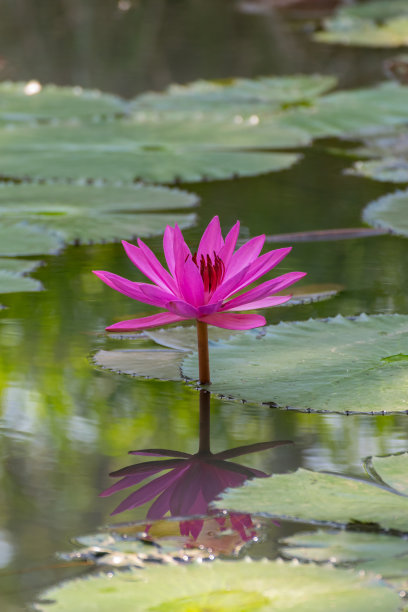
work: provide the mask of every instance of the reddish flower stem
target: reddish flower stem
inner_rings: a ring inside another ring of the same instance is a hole
[[[209,362],[208,339],[208,330],[207,323],[202,322],[197,320],[197,333],[198,349],[199,371],[199,381],[201,385],[210,384],[210,369]]]

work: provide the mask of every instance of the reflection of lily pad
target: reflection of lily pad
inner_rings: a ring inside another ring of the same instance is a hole
[[[7,121],[60,120],[75,118],[90,119],[94,117],[111,116],[124,111],[125,103],[115,96],[94,90],[85,90],[80,87],[63,87],[52,85],[41,86],[38,82],[32,81],[27,83],[20,83],[6,82],[0,83],[0,119]]]
[[[325,321],[311,320],[305,322],[285,323],[235,335],[231,340],[220,342],[209,349],[212,371],[210,391],[221,395],[274,406],[289,407],[307,411],[358,412],[380,413],[385,412],[406,412],[408,408],[408,369],[405,362],[386,363],[381,360],[385,357],[406,351],[408,332],[408,317],[401,315],[384,315],[370,316],[362,315],[354,319],[347,319],[340,316]],[[190,379],[197,380],[197,355],[185,357],[182,367],[183,374]]]
[[[408,235],[408,190],[406,191],[400,191],[390,194],[370,203],[363,211],[363,220],[372,226],[384,228],[393,233],[407,237]]]
[[[272,477],[250,481],[243,487],[229,490],[221,495],[221,501],[214,502],[216,506],[234,511],[264,514],[308,522],[331,523],[344,525],[357,521],[363,523],[375,524],[383,528],[408,532],[408,498],[396,491],[366,481],[330,474],[300,469],[293,473],[287,474],[277,474]],[[400,455],[400,461],[405,467],[405,475],[402,480],[404,491],[408,485],[408,453]],[[387,476],[392,477],[393,471],[390,467],[386,473],[382,474],[381,465],[377,465],[378,472],[384,481]],[[397,473],[401,473],[399,464],[396,469]]]
[[[136,236],[149,236],[162,233],[167,224],[178,222],[181,227],[192,225],[195,216],[154,212],[190,207],[197,201],[196,196],[177,190],[156,187],[136,186],[119,186],[105,185],[103,187],[72,185],[56,183],[46,185],[38,184],[25,184],[4,186],[0,188],[0,219],[25,223],[25,227],[30,228],[27,224],[32,224],[37,229],[55,234],[68,243],[114,241],[121,238],[130,239]],[[14,231],[9,233],[12,241]]]
[[[0,258],[0,293],[11,293],[25,291],[38,291],[42,289],[42,284],[37,280],[27,276],[28,273],[35,270],[41,262],[16,259],[12,259]]]
[[[340,7],[335,16],[324,21],[324,31],[315,34],[314,39],[320,42],[373,47],[395,47],[408,45],[408,7],[405,0],[375,0],[362,4]]]
[[[333,532],[320,531],[316,532],[297,534],[285,539],[286,546],[281,551],[286,557],[297,558],[303,560],[319,562],[329,562],[339,565],[352,565],[354,570],[371,572],[383,578],[399,590],[407,588],[408,584],[408,541],[399,537],[370,533],[357,533],[353,531],[343,531]]]
[[[141,94],[133,102],[130,108],[139,113],[154,112],[162,114],[167,112],[176,113],[189,113],[220,117],[236,115],[236,121],[260,112],[264,113],[286,108],[291,105],[306,104],[318,96],[335,86],[336,82],[335,77],[315,75],[300,75],[298,76],[268,77],[253,79],[232,79],[228,81],[198,81],[185,85],[171,85],[165,92]]]
[[[122,612],[138,611],[173,612],[203,611],[248,612],[286,611],[307,612],[325,612],[329,609],[334,612],[364,612],[368,609],[374,612],[397,612],[400,602],[398,595],[371,577],[361,577],[349,571],[329,569],[311,565],[301,566],[275,562],[216,561],[212,563],[181,566],[152,566],[145,570],[68,582],[43,594],[48,603],[37,604],[38,610],[56,612],[86,612],[91,601],[94,609],[103,612],[119,607]]]

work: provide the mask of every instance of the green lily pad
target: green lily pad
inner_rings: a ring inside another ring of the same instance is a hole
[[[408,183],[408,160],[390,157],[378,160],[359,161],[355,162],[352,168],[347,170],[347,174],[368,178],[383,182],[404,183]]]
[[[359,533],[352,531],[338,531],[334,532],[319,531],[315,532],[297,534],[285,539],[285,545],[281,551],[284,556],[297,559],[318,562],[329,562],[338,565],[352,566],[355,570],[371,572],[385,580],[399,590],[407,588],[408,582],[408,540],[399,537],[372,533]]]
[[[182,353],[172,350],[165,350],[155,349],[151,350],[143,349],[138,350],[112,350],[108,351],[102,350],[98,351],[92,358],[93,363],[98,366],[107,369],[120,373],[146,378],[153,378],[163,380],[181,380],[180,367],[182,359]]]
[[[35,80],[26,83],[18,82],[0,82],[0,120],[7,121],[30,121],[37,120],[41,121],[64,120],[75,118],[84,119],[91,119],[96,117],[115,116],[115,114],[123,113],[126,107],[125,103],[116,96],[109,94],[103,94],[99,91],[82,89],[81,87],[63,87],[52,85],[43,86]]]
[[[406,129],[395,129],[390,132],[385,134],[372,136],[364,138],[364,146],[350,151],[350,155],[369,159],[359,160],[355,162],[351,169],[347,170],[348,174],[365,177],[384,182],[393,182],[397,183],[408,182],[408,134]]]
[[[361,315],[351,320],[340,316],[326,320],[311,320],[304,322],[284,323],[240,334],[227,341],[219,342],[210,348],[211,377],[212,383],[208,390],[219,395],[279,407],[293,408],[298,410],[347,413],[365,413],[408,412],[408,368],[405,362],[383,362],[384,357],[404,352],[407,346],[408,332],[408,315]],[[198,378],[197,354],[185,358],[182,365],[182,374],[193,381]]]
[[[381,479],[400,493],[408,496],[408,485],[407,462],[407,453],[402,453],[402,454],[379,457],[373,457],[368,460],[368,465],[371,475],[377,476],[381,474]]]
[[[376,1],[350,6],[340,7],[333,17],[323,21],[324,31],[315,34],[314,39],[319,42],[372,47],[396,47],[408,45],[408,10],[406,0],[394,0],[390,2],[386,0],[374,0]]]
[[[176,222],[182,227],[192,226],[196,216],[157,212],[150,213],[141,211],[162,211],[190,207],[196,203],[197,199],[195,195],[180,191],[157,187],[139,186],[117,186],[107,185],[99,186],[55,184],[31,184],[9,185],[0,187],[0,221],[4,220],[24,223],[25,228],[33,226],[37,230],[59,236],[66,243],[89,243],[115,241],[121,239],[131,239],[137,236],[148,236],[161,234],[167,225]],[[15,231],[10,231],[11,240]]]
[[[28,273],[35,270],[40,264],[41,262],[25,260],[0,258],[0,293],[6,293],[38,291],[42,289],[42,284],[37,280],[27,276]]]
[[[212,563],[181,566],[152,566],[145,570],[68,582],[43,594],[48,603],[40,603],[35,607],[42,611],[62,612],[75,610],[81,612],[89,609],[90,601],[95,611],[104,612],[119,606],[122,612],[138,611],[173,612],[257,612],[269,611],[325,612],[329,609],[334,612],[362,612],[368,609],[380,612],[397,612],[400,601],[399,596],[371,577],[360,577],[350,571],[332,569],[309,565],[299,566],[276,562],[216,561]]]
[[[375,227],[379,227],[384,228],[395,234],[408,237],[408,190],[405,191],[400,191],[384,196],[377,200],[372,202],[364,209],[362,217],[365,222]]]
[[[408,88],[394,82],[384,82],[375,87],[335,92],[317,99],[310,108],[296,108],[280,115],[280,123],[304,130],[313,137],[338,136],[343,137],[349,135],[355,136],[380,132],[387,128],[406,123],[408,119]]]
[[[0,256],[36,255],[41,254],[56,254],[64,247],[61,238],[57,235],[45,232],[38,227],[29,225],[26,221],[16,222],[16,220],[11,218],[6,219],[2,218],[0,224]]]
[[[408,498],[397,490],[390,489],[370,482],[342,476],[300,469],[293,473],[287,474],[277,474],[272,477],[248,482],[244,487],[229,490],[221,495],[220,501],[216,501],[213,505],[234,511],[263,514],[308,522],[346,525],[354,522],[374,524],[382,528],[408,532]],[[408,452],[399,456],[406,470],[403,487],[407,487],[408,459]],[[392,467],[382,475],[381,464],[377,464],[378,474],[384,479],[393,473]],[[400,463],[395,470],[400,475]]]
[[[160,113],[161,117],[165,113],[180,114],[184,113],[216,116],[220,117],[235,115],[243,119],[255,113],[264,113],[286,108],[292,105],[310,103],[313,99],[331,89],[336,85],[335,77],[316,75],[295,75],[297,76],[267,77],[252,79],[234,79],[223,81],[198,81],[185,85],[170,85],[168,89],[160,93],[151,92],[138,96],[131,104],[131,109],[139,115],[143,113]]]

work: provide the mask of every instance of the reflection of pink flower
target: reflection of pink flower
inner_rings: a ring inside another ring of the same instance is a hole
[[[111,514],[117,514],[129,509],[133,509],[155,499],[146,516],[148,520],[159,519],[169,512],[173,516],[185,517],[206,514],[210,503],[227,487],[239,487],[248,478],[268,476],[264,472],[228,461],[227,459],[288,443],[288,441],[260,443],[228,450],[214,454],[209,452],[192,455],[183,452],[158,449],[131,451],[134,455],[172,457],[159,461],[150,461],[125,467],[112,473],[113,477],[123,478],[100,495],[105,497],[129,487],[137,485],[147,478],[166,471],[166,473],[145,484],[127,497]]]
[[[217,535],[221,535],[225,531],[232,530],[237,533],[242,542],[246,542],[254,538],[256,534],[256,528],[252,521],[251,514],[230,513],[226,516],[214,516],[214,519],[218,526]],[[180,521],[180,534],[187,537],[191,536],[193,541],[190,545],[194,546],[194,542],[198,539],[202,532],[205,523],[205,519],[192,519],[190,520]]]
[[[273,295],[286,288],[304,276],[304,272],[290,272],[267,281],[237,296],[233,296],[245,289],[276,266],[290,252],[291,247],[274,250],[259,256],[265,241],[264,235],[253,238],[234,252],[239,232],[239,221],[223,240],[219,220],[216,215],[205,230],[196,253],[192,254],[186,243],[178,226],[166,228],[163,241],[164,252],[169,272],[164,268],[149,248],[140,239],[137,246],[122,242],[127,254],[133,264],[155,284],[133,282],[110,272],[95,271],[96,275],[110,287],[138,301],[165,309],[165,312],[142,318],[123,321],[110,326],[108,330],[130,331],[193,319],[228,329],[249,329],[265,325],[265,318],[260,315],[239,312],[279,305],[289,300],[291,296],[279,296]]]

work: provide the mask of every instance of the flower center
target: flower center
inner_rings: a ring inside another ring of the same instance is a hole
[[[197,259],[197,252],[192,256],[192,260],[199,270],[204,283],[204,290],[208,293],[213,293],[220,284],[221,284],[225,274],[225,265],[221,258],[213,251],[213,261],[208,253],[205,258],[203,254],[198,262]]]

